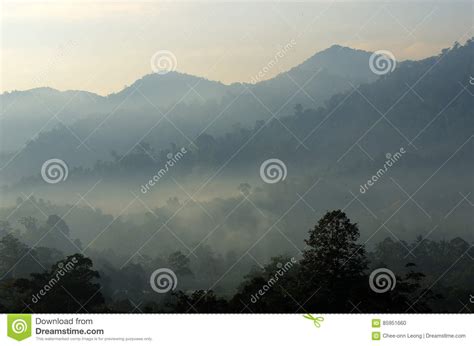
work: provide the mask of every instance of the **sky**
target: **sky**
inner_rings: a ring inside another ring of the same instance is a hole
[[[199,76],[229,84],[235,82],[249,82],[279,53],[278,63],[266,69],[266,79],[299,64],[316,53],[335,44],[371,51],[388,50],[399,60],[424,58],[436,54],[456,41],[463,43],[473,35],[473,2],[442,1],[437,3],[426,1],[397,2],[383,1],[354,1],[340,2],[330,1],[294,2],[250,1],[228,2],[207,1],[173,2],[151,1],[43,1],[3,0],[1,15],[1,92],[46,86],[61,90],[85,90],[104,95],[119,91],[143,76],[155,72],[157,51],[171,56],[169,61],[177,71]]]

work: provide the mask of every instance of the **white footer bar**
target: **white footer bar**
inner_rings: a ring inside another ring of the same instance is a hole
[[[22,341],[25,345],[131,345],[236,345],[298,345],[337,345],[474,345],[474,315],[470,314],[319,314],[315,313],[305,316],[301,314],[109,314],[0,314],[0,345],[18,345],[18,341]]]

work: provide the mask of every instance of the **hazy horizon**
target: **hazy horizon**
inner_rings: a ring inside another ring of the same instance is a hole
[[[441,49],[451,47],[455,41],[463,42],[472,35],[471,30],[465,33],[466,23],[471,22],[472,4],[468,2],[445,3],[441,2],[392,3],[376,4],[372,3],[306,2],[302,4],[264,2],[216,3],[119,2],[89,1],[86,7],[77,2],[6,2],[2,3],[2,83],[0,92],[49,87],[59,90],[86,90],[101,95],[107,95],[121,90],[143,76],[151,73],[150,60],[157,51],[164,50],[171,51],[176,58],[176,71],[224,83],[251,82],[253,77],[291,41],[291,48],[282,56],[277,65],[269,69],[262,80],[267,80],[301,63],[315,54],[335,44],[365,51],[390,50],[398,60],[418,60],[440,53]]]

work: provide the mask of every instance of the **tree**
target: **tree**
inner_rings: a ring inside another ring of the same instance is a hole
[[[329,311],[347,311],[352,297],[357,295],[365,284],[365,271],[367,267],[367,261],[364,246],[356,243],[360,235],[356,224],[350,222],[345,213],[340,210],[327,212],[309,232],[309,237],[305,242],[308,248],[303,253],[303,257],[301,261],[300,280],[301,287],[300,296],[309,312],[323,309]]]
[[[249,313],[280,312],[278,313],[294,313],[300,310],[300,306],[294,301],[298,299],[298,265],[294,258],[280,256],[272,258],[269,264],[260,269],[255,270],[245,277],[245,281],[241,284],[237,293],[232,299],[230,303],[232,311],[238,313],[244,312]]]
[[[425,276],[423,273],[414,270],[416,266],[414,263],[407,263],[405,267],[407,271],[405,275],[396,275],[396,284],[393,290],[388,290],[382,294],[378,294],[368,289],[366,294],[360,296],[363,301],[363,308],[364,312],[381,313],[426,313],[432,311],[429,303],[442,297],[441,295],[435,294],[429,289],[423,288],[423,280]]]
[[[13,230],[9,222],[8,221],[0,220],[0,237],[2,237],[8,234]]]
[[[18,312],[23,311],[27,306],[31,311],[38,312],[48,312],[52,313],[57,312],[69,313],[84,312],[106,312],[105,300],[100,291],[102,287],[96,282],[100,277],[98,272],[92,269],[93,264],[90,259],[80,254],[76,254],[67,257],[53,265],[50,271],[31,274],[31,279],[23,278],[4,283],[5,285],[9,286],[13,294],[15,294],[15,299],[10,302],[9,312]]]
[[[31,216],[24,216],[26,217],[22,217],[19,219],[19,223],[23,225],[25,228],[27,232],[36,233],[38,229],[38,220],[35,218]]]
[[[296,104],[294,108],[295,112],[295,116],[298,117],[300,117],[303,113],[303,106],[300,104]]]
[[[0,279],[16,278],[26,276],[31,272],[32,268],[36,268],[38,265],[34,261],[31,256],[28,256],[30,253],[34,255],[34,251],[32,250],[25,244],[20,241],[11,234],[8,234],[0,239]]]
[[[193,274],[189,268],[189,262],[190,262],[189,258],[184,255],[181,251],[178,251],[173,253],[169,255],[168,261],[171,267],[177,275],[181,275],[186,276],[188,275],[192,276]]]
[[[173,311],[181,313],[218,313],[227,312],[227,308],[228,304],[226,300],[221,298],[217,298],[217,297],[212,290],[207,291],[203,290],[196,290],[189,296],[181,291],[173,294],[176,298],[176,302],[173,306]]]

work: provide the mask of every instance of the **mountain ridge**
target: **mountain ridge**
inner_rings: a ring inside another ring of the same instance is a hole
[[[257,89],[243,95],[222,112],[218,105],[188,106],[180,104],[164,118],[151,107],[137,111],[120,110],[109,119],[102,115],[79,121],[69,127],[62,126],[49,131],[43,131],[17,156],[13,156],[14,164],[2,172],[3,178],[16,179],[52,156],[68,158],[70,167],[83,167],[90,170],[97,162],[109,161],[128,162],[128,156],[134,157],[142,146],[162,156],[174,151],[174,147],[185,146],[191,149],[195,140],[197,148],[203,148],[197,161],[206,164],[218,162],[247,142],[248,136],[255,132],[259,132],[258,140],[239,154],[242,158],[252,159],[260,152],[271,152],[288,162],[297,158],[305,163],[307,154],[300,141],[323,163],[324,159],[343,156],[345,163],[360,160],[360,155],[354,155],[354,142],[363,139],[361,144],[371,157],[378,157],[403,146],[411,146],[410,141],[415,141],[418,148],[438,148],[437,155],[450,154],[469,129],[472,119],[466,109],[472,109],[472,102],[467,93],[462,93],[465,83],[470,88],[469,78],[466,74],[472,60],[473,41],[469,41],[465,46],[456,46],[439,55],[418,61],[399,64],[393,72],[378,78],[375,82],[352,86],[354,90],[334,94],[320,108],[299,106],[291,95],[280,94],[278,102],[286,101],[290,97],[290,112],[271,113],[256,100],[253,93],[259,93]],[[8,161],[11,156],[5,152],[2,159]],[[223,129],[220,133],[215,131],[216,123]],[[150,160],[146,152],[139,160]],[[377,125],[367,137],[367,129]],[[244,116],[249,121],[242,126]],[[81,144],[80,138],[91,150]],[[381,112],[391,112],[381,117]]]
[[[201,79],[205,81],[217,83],[223,86],[229,87],[239,85],[257,85],[276,78],[278,75],[286,73],[305,64],[320,55],[324,55],[330,52],[334,52],[336,49],[355,52],[361,52],[369,54],[372,54],[372,52],[347,46],[343,46],[336,44],[329,46],[329,47],[315,53],[296,65],[287,70],[280,73],[271,78],[260,81],[256,83],[242,82],[225,83],[221,81],[208,78],[204,76],[195,75],[180,71],[171,71],[168,73],[161,75],[154,73],[149,73],[137,78],[130,86],[150,76],[161,77],[171,74],[177,74],[183,76],[192,77],[197,79]],[[123,92],[129,86],[125,86],[118,91],[109,93],[104,95],[87,90],[77,89],[66,89],[62,90],[48,86],[41,86],[28,89],[18,90],[17,89],[1,92],[0,97],[5,95],[17,93],[45,90],[61,93],[74,92],[84,92],[98,96],[102,98],[106,98]]]
[[[99,123],[111,114],[127,112],[133,114],[146,112],[156,117],[173,110],[180,113],[175,115],[186,123],[182,128],[188,128],[205,123],[212,124],[215,131],[220,132],[237,123],[250,126],[256,120],[268,118],[269,112],[284,114],[292,111],[294,104],[299,103],[306,107],[319,107],[332,95],[345,91],[349,86],[348,82],[354,84],[365,83],[377,77],[367,68],[369,52],[363,52],[346,47],[331,46],[327,49],[316,53],[302,63],[285,72],[267,80],[255,84],[239,83],[226,84],[201,77],[175,71],[162,75],[152,73],[143,76],[118,92],[103,96],[86,91],[60,90],[44,87],[5,93],[0,96],[4,114],[1,125],[6,133],[20,129],[18,137],[2,138],[1,150],[16,150],[37,135],[39,130],[48,131],[59,125],[65,125],[72,128],[74,123],[86,121]],[[285,106],[282,101],[293,95],[292,103]],[[304,90],[298,90],[294,83],[304,86]],[[341,65],[353,66],[351,71]],[[218,122],[212,117],[220,114]],[[81,137],[81,130],[72,130],[78,133]],[[232,104],[231,110],[226,106]]]

